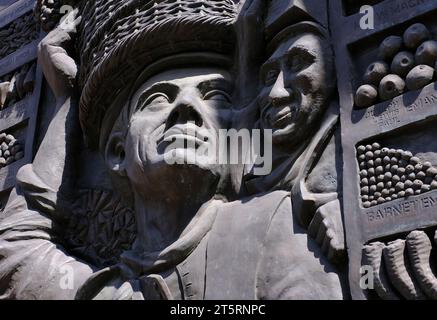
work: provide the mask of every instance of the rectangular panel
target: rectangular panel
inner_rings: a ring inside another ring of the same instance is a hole
[[[350,16],[344,17],[340,2],[330,2],[331,26],[336,55],[337,72],[341,111],[342,141],[344,166],[343,181],[344,198],[343,207],[349,259],[349,277],[352,295],[356,299],[365,299],[367,294],[360,286],[363,246],[371,242],[378,241],[387,243],[385,239],[402,239],[411,231],[437,227],[437,150],[435,139],[437,124],[437,80],[435,71],[430,75],[420,74],[426,81],[419,89],[406,87],[406,76],[413,77],[412,68],[419,67],[415,57],[419,45],[428,39],[435,39],[437,35],[437,2],[432,0],[384,0],[374,5],[375,29],[363,31],[360,27],[361,14],[348,8]],[[421,40],[414,44],[403,45],[405,31],[417,23],[421,23],[428,30],[421,33]],[[399,37],[401,44],[398,48],[393,45],[393,55],[386,57],[379,56],[380,45],[390,36]],[[366,103],[356,102],[362,97]]]
[[[7,191],[14,187],[17,172],[23,165],[31,162],[33,158],[33,148],[41,89],[42,79],[42,74],[36,62],[37,54],[37,47],[40,40],[41,34],[33,16],[33,8],[36,0],[21,0],[15,2],[0,12],[0,40],[2,44],[0,51],[0,86],[4,89],[0,93],[1,97],[0,106],[0,192]]]

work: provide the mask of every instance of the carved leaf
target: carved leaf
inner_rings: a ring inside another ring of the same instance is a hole
[[[122,200],[111,192],[99,190],[82,190],[73,206],[73,215],[69,222],[65,238],[67,248],[82,258],[89,261],[98,266],[107,266],[116,263],[121,253],[130,248],[136,236],[136,230],[134,213],[131,209],[123,205]]]

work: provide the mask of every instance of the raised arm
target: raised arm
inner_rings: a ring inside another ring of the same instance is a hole
[[[46,37],[39,46],[39,62],[56,97],[53,119],[33,163],[22,167],[17,176],[17,186],[12,192],[0,223],[0,299],[74,299],[77,291],[94,271],[93,267],[69,255],[57,239],[56,228],[69,213],[68,206],[62,206],[63,201],[68,195],[74,181],[73,161],[72,157],[77,139],[81,136],[78,128],[75,87],[74,86],[77,68],[65,49],[72,39],[76,26],[79,21],[76,17],[77,12],[73,12],[63,23]]]
[[[76,18],[77,9],[66,17],[57,28],[48,34],[41,42],[38,49],[38,62],[42,67],[45,77],[56,97],[56,105],[54,111],[54,115],[45,137],[33,161],[33,171],[52,189],[57,191],[62,187],[68,190],[74,181],[74,171],[72,166],[75,147],[81,136],[78,126],[77,96],[75,84],[78,69],[76,63],[70,56],[66,49],[71,46],[80,18]]]

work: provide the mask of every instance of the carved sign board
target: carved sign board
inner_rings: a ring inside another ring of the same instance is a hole
[[[336,21],[337,25],[343,25],[343,27],[338,29],[339,35],[339,41],[343,41],[344,44],[349,44],[362,39],[373,35],[377,33],[397,25],[425,13],[429,12],[429,8],[435,5],[435,1],[431,0],[385,0],[373,6],[374,10],[375,22],[374,29],[368,29],[364,30],[360,28],[360,20],[363,14],[357,13],[348,17],[342,17],[341,21]]]
[[[374,101],[369,107],[360,109],[356,106],[358,93],[367,65],[380,58],[381,52],[380,46],[383,40],[390,36],[397,36],[401,38],[408,28],[416,23],[421,22],[433,33],[436,26],[433,18],[437,12],[437,5],[435,1],[419,0],[415,1],[391,0],[380,2],[374,6],[375,14],[375,29],[365,30],[360,29],[361,14],[357,13],[346,16],[341,15],[344,10],[340,1],[330,2],[331,21],[337,60],[342,124],[342,140],[344,163],[344,201],[343,205],[349,260],[349,277],[352,297],[356,299],[368,299],[368,292],[360,287],[361,269],[363,262],[363,247],[370,243],[391,241],[404,238],[406,234],[415,230],[424,230],[437,227],[437,203],[436,162],[434,156],[437,152],[437,145],[429,142],[437,122],[437,83],[431,83],[417,90],[402,89],[397,96]],[[385,93],[384,78],[375,83],[377,93],[381,98]],[[397,81],[402,85],[405,78],[396,77]]]
[[[15,184],[15,178],[18,171],[21,166],[32,161],[33,157],[33,148],[41,89],[42,78],[42,74],[37,65],[36,65],[38,39],[32,40],[35,37],[29,34],[23,34],[23,39],[21,45],[15,46],[19,49],[9,53],[0,60],[0,82],[12,84],[9,90],[12,94],[6,98],[6,102],[0,111],[0,133],[4,133],[12,136],[23,146],[24,157],[7,165],[3,164],[0,170],[0,191],[10,190]],[[4,33],[8,33],[8,28],[17,21],[17,26],[14,26],[14,30],[17,34],[17,38],[20,31],[21,24],[26,23],[22,27],[24,33],[29,32],[24,30],[36,30],[37,27],[33,20],[30,19],[35,2],[34,0],[22,0],[14,2],[10,1],[9,5],[0,11],[0,30],[4,30]],[[17,78],[27,78],[30,92],[22,93],[23,89],[17,84]],[[7,42],[2,44],[4,47],[9,46]],[[26,16],[25,20],[22,19]]]

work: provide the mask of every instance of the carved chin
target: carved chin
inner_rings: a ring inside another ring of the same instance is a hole
[[[290,124],[284,128],[279,129],[275,129],[274,128],[272,137],[273,141],[273,144],[279,144],[290,143],[294,144],[294,142],[292,142],[296,140],[297,129],[296,131],[297,127],[296,123],[291,123],[293,124]],[[304,130],[304,127],[300,129]]]
[[[191,149],[187,148],[188,149],[182,148],[178,148],[170,150],[164,154],[164,160],[167,164],[171,165],[175,164],[179,165],[190,164],[202,167],[206,167],[211,159],[205,157],[201,157],[196,154],[196,150]]]
[[[284,144],[288,146],[293,146],[300,143],[303,143],[303,139],[314,129],[315,123],[324,110],[321,98],[311,103],[307,103],[300,106],[297,112],[292,112],[292,115],[287,123],[282,123],[282,126],[278,126],[277,128],[273,127],[273,144]]]

